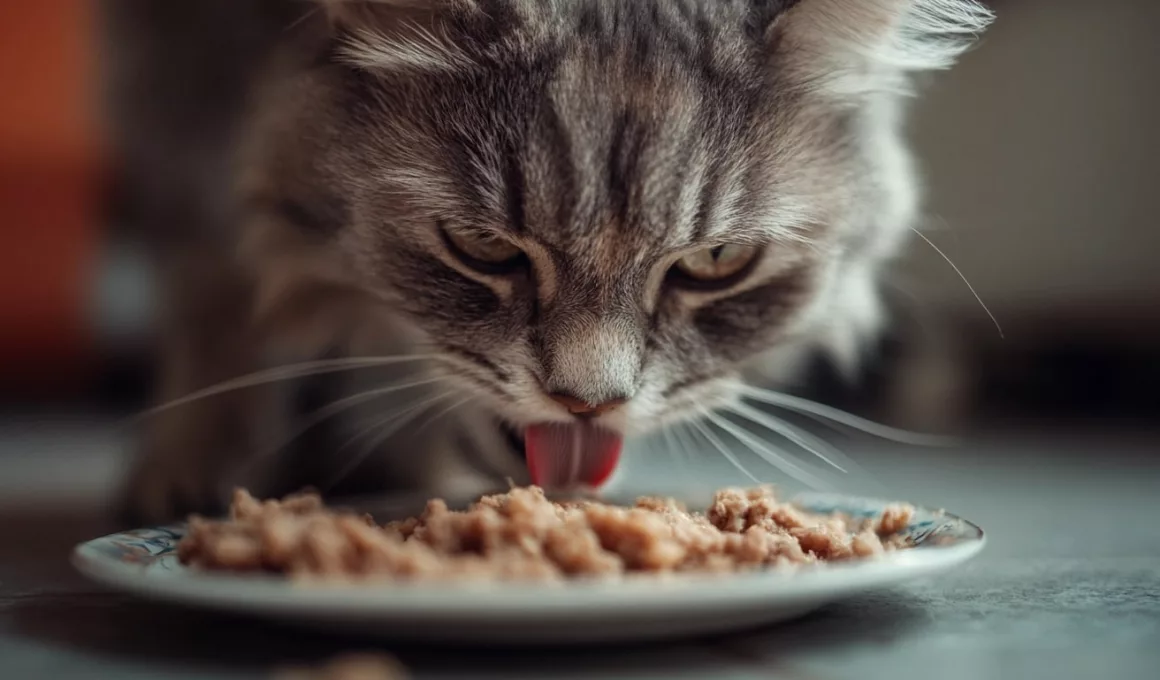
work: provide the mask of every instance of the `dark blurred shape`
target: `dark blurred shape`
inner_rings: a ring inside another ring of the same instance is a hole
[[[94,4],[85,0],[55,0],[51,2],[9,2],[0,4],[0,82],[4,83],[4,95],[0,100],[0,214],[4,239],[0,259],[0,384],[25,398],[75,395],[87,385],[96,361],[89,324],[87,295],[101,236],[98,208],[105,165],[93,113],[93,89],[98,80],[93,64],[93,36]]]

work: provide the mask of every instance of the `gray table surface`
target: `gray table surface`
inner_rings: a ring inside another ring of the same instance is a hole
[[[274,666],[289,661],[317,662],[341,652],[379,646],[397,652],[418,678],[794,678],[818,680],[925,678],[1160,678],[1160,451],[1156,439],[1076,435],[1062,445],[1007,438],[941,451],[859,446],[847,449],[893,496],[945,508],[980,523],[989,533],[989,546],[981,557],[953,573],[840,603],[792,623],[722,637],[639,646],[568,649],[476,649],[400,646],[296,632],[263,623],[164,607],[101,590],[76,577],[65,560],[72,545],[106,529],[92,508],[49,510],[25,503],[0,512],[0,677],[4,679],[189,678],[222,679],[267,677]],[[739,481],[710,457],[693,469],[643,457],[629,463],[628,475],[692,479],[706,487]]]

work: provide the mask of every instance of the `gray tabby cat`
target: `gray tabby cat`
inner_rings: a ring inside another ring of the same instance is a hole
[[[583,475],[597,481],[615,461],[621,439],[696,418],[737,401],[749,384],[792,385],[818,350],[850,372],[884,321],[877,279],[916,221],[915,174],[902,137],[902,105],[912,73],[948,67],[990,20],[990,13],[971,0],[570,0],[198,1],[109,0],[110,92],[126,183],[136,194],[137,219],[156,248],[167,296],[161,403],[238,376],[274,368],[254,385],[182,402],[151,417],[144,450],[127,485],[126,506],[136,521],[161,521],[190,510],[213,511],[235,483],[273,494],[304,484],[365,483],[365,490],[404,487],[444,494],[475,479],[472,470],[526,481],[522,449],[542,469],[567,452]]]

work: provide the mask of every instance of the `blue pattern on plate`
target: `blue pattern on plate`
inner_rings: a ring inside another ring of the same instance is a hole
[[[123,563],[145,566],[152,565],[174,554],[178,543],[185,533],[184,524],[175,526],[141,529],[115,534],[95,544],[103,555]]]
[[[980,540],[982,532],[978,527],[952,515],[919,509],[903,533],[915,547],[944,547],[968,541]],[[807,494],[799,501],[799,505],[809,511],[822,514],[827,514],[837,512],[846,514],[856,519],[869,519],[877,517],[890,502],[878,500],[854,498],[821,494]]]

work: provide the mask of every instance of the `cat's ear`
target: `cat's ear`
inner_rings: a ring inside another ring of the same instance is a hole
[[[475,9],[474,0],[315,0],[325,13],[338,44],[338,56],[349,65],[370,70],[417,70],[424,71],[452,69],[469,63],[468,56],[448,33],[448,17]]]
[[[975,0],[796,0],[774,18],[766,35],[776,42],[779,57],[793,70],[813,84],[839,94],[851,94],[900,86],[905,81],[897,76],[910,72],[944,69],[951,66],[993,20],[991,11]],[[754,0],[759,4],[778,4],[769,0]]]

